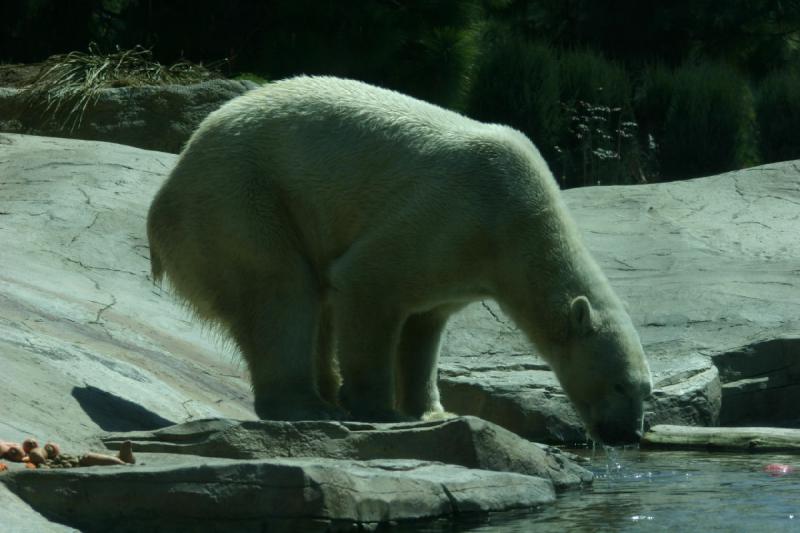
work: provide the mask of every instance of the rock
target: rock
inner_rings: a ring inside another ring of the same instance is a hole
[[[113,144],[6,134],[0,134],[0,355],[0,439],[20,442],[30,436],[59,443],[65,453],[103,449],[98,437],[105,432],[153,429],[197,418],[224,417],[255,420],[248,377],[234,357],[194,324],[166,292],[157,288],[149,278],[149,262],[144,220],[150,200],[176,156]]]
[[[109,88],[100,90],[96,101],[87,107],[78,127],[65,126],[66,116],[62,113],[43,112],[46,104],[42,103],[31,106],[20,89],[10,88],[0,89],[0,131],[113,142],[154,150],[178,153],[198,124],[211,112],[227,101],[256,86],[253,82],[233,80],[215,79],[191,85],[171,85]]]
[[[529,509],[555,500],[551,484],[544,479],[512,473],[472,470],[457,466],[414,460],[351,461],[316,458],[294,458],[232,461],[220,459],[173,457],[171,466],[95,467],[82,469],[8,473],[4,481],[11,490],[52,520],[71,525],[85,532],[168,531],[246,531],[303,531],[358,530],[392,522],[459,516],[518,508]]]
[[[108,448],[116,449],[129,440],[137,452],[182,454],[237,459],[251,459],[275,457],[316,457],[359,460],[396,459],[414,459],[447,463],[474,469],[512,472],[550,479],[557,489],[572,488],[592,482],[592,474],[572,461],[570,455],[551,447],[544,447],[530,442],[496,425],[474,417],[462,417],[443,421],[396,424],[375,424],[320,421],[298,422],[259,421],[255,422],[240,422],[227,419],[193,421],[150,432],[112,434],[102,439]]]
[[[713,355],[714,364],[719,368],[722,382],[722,408],[719,422],[723,425],[741,424],[750,425],[772,425],[800,427],[800,414],[797,409],[800,402],[800,338],[790,338],[786,337],[756,342],[731,351]]]
[[[768,417],[771,405],[777,405],[776,417],[798,419],[791,409],[798,401],[797,343],[800,333],[800,249],[796,244],[800,228],[800,162],[785,162],[689,181],[636,186],[590,187],[565,191],[565,198],[590,248],[620,296],[627,301],[652,367],[656,390],[649,408],[648,424],[698,424],[737,423]],[[508,318],[490,301],[471,305],[451,321],[444,340],[440,379],[445,408],[485,418],[536,441],[583,441],[580,423],[547,367]],[[760,376],[738,368],[746,359],[776,370],[769,374],[772,385],[760,388],[751,384],[746,395],[734,400],[741,390],[727,382]]]
[[[53,522],[46,519],[18,496],[8,489],[4,483],[0,482],[0,515],[2,522],[2,530],[7,533],[17,532],[22,533],[30,532],[43,533],[77,533],[78,530]],[[4,478],[10,475],[8,472],[1,474]]]
[[[796,429],[756,427],[699,427],[664,425],[659,425],[652,428],[644,435],[641,446],[649,448],[693,449],[758,452],[789,452],[800,453],[800,430]]]

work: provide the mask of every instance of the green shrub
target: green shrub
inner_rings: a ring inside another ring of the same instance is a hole
[[[704,63],[705,64],[682,66],[674,72],[670,104],[664,120],[663,133],[660,143],[660,163],[663,176],[668,179],[682,179],[717,173],[750,166],[758,162],[755,132],[755,113],[752,95],[746,82],[735,70],[722,64]]]
[[[233,77],[233,79],[245,81],[250,81],[262,85],[269,82],[269,80],[255,73],[249,72],[241,72]]]
[[[631,183],[643,180],[647,172],[643,165],[644,158],[641,153],[638,140],[638,127],[633,114],[627,73],[620,65],[590,51],[574,51],[562,53],[559,63],[560,98],[565,127],[560,129],[558,143],[558,161],[554,165],[564,187],[581,185]]]
[[[474,67],[472,84],[465,106],[466,113],[479,120],[507,124],[525,133],[542,152],[546,159],[551,160],[556,156],[555,149],[562,125],[561,112],[559,103],[558,64],[554,52],[546,46],[532,43],[503,31],[502,27],[485,28],[481,41],[481,52]]]
[[[578,101],[591,102],[592,104],[616,107],[621,107],[627,112],[631,110],[630,97],[630,86],[627,73],[621,65],[604,57],[596,52],[587,51],[567,51],[562,53],[559,58],[560,99],[567,105],[571,105]]]
[[[758,88],[756,102],[760,139],[761,153],[765,161],[780,161],[800,158],[800,74],[796,71],[783,71],[774,73],[765,78]]]
[[[558,54],[546,45],[531,43],[513,32],[505,31],[502,25],[495,25],[484,29],[481,44],[482,51],[478,60],[466,109],[470,115],[480,120],[509,124],[527,134],[540,150],[563,187],[571,187],[580,185],[629,183],[641,181],[646,173],[638,140],[638,128],[631,108],[629,84],[625,69],[592,52],[567,52]]]
[[[476,48],[474,27],[479,18],[480,11],[478,1],[438,0],[431,2],[347,2],[321,1],[311,4],[294,0],[277,0],[267,3],[251,2],[264,10],[255,42],[260,43],[255,55],[261,59],[261,68],[269,79],[278,79],[302,73],[332,75],[357,79],[398,90],[447,107],[458,105]]]
[[[635,115],[640,126],[640,132],[642,136],[651,136],[658,141],[662,138],[666,119],[671,103],[674,86],[672,70],[662,65],[655,65],[644,68],[640,75],[640,80],[633,101]]]
[[[476,32],[470,29],[450,26],[427,29],[415,42],[407,43],[390,69],[381,76],[391,87],[419,98],[451,108],[461,108],[467,91],[466,83],[477,52]]]

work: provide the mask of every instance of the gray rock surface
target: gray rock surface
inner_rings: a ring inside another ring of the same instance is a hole
[[[67,117],[63,113],[43,112],[47,104],[37,103],[33,106],[24,97],[20,89],[0,88],[0,131],[113,142],[154,150],[177,153],[200,122],[211,112],[227,101],[256,86],[253,82],[221,79],[215,79],[191,85],[175,85],[109,88],[101,90],[92,104],[87,107],[79,125],[73,128],[71,122],[65,127]]]
[[[512,472],[544,478],[551,481],[557,489],[574,488],[592,481],[592,474],[572,461],[572,456],[557,449],[532,443],[496,425],[474,417],[461,417],[448,420],[402,424],[371,424],[352,422],[309,421],[292,423],[271,421],[241,422],[228,419],[215,419],[196,421],[148,432],[132,432],[113,434],[102,438],[107,447],[118,450],[122,442],[130,441],[138,452],[184,454],[221,458],[248,459],[279,457],[314,457],[361,460],[387,459],[415,459],[452,464],[474,469]]]
[[[319,531],[362,529],[382,523],[507,510],[511,501],[516,508],[532,508],[555,500],[550,481],[520,474],[474,470],[452,465],[413,460],[354,461],[314,458],[248,460],[196,459],[178,456],[157,458],[153,462],[162,464],[41,471],[19,471],[8,474],[4,481],[12,491],[53,521],[71,524],[85,532],[194,531],[201,532],[232,531]]]
[[[14,532],[27,533],[72,533],[78,530],[46,519],[7,487],[4,483],[0,482],[0,530],[10,533]]]
[[[732,351],[716,354],[713,358],[714,363],[719,369],[722,382],[722,409],[720,415],[720,425],[773,425],[793,427],[800,427],[800,411],[798,407],[800,400],[800,339],[794,338],[779,338],[753,343]]]
[[[590,248],[620,295],[627,301],[653,369],[656,389],[647,423],[716,425],[721,419],[730,425],[740,422],[740,412],[720,406],[735,396],[732,382],[747,378],[770,379],[770,386],[750,382],[739,385],[752,393],[745,401],[757,411],[744,413],[748,422],[774,423],[791,416],[791,405],[797,405],[798,365],[800,358],[800,246],[800,163],[785,162],[689,181],[640,186],[594,187],[565,191],[565,196]],[[445,341],[440,382],[445,406],[462,414],[478,415],[535,440],[582,440],[582,432],[574,412],[546,368],[511,322],[491,303],[474,304],[451,322]],[[781,407],[777,412],[770,408],[776,396]]]
[[[21,441],[28,436],[58,441],[66,449],[103,448],[98,437],[102,432],[151,429],[198,418],[223,417],[254,419],[250,389],[244,370],[229,351],[220,350],[219,343],[191,323],[181,308],[150,282],[145,220],[148,203],[176,156],[113,144],[6,134],[0,134],[0,403],[5,407],[0,415],[0,439]]]

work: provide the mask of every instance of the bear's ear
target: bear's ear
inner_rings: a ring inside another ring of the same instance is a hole
[[[592,307],[588,299],[584,296],[580,296],[572,300],[570,310],[570,323],[573,331],[582,336],[590,333],[594,330],[593,311]]]

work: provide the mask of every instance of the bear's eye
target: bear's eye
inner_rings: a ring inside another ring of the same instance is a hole
[[[623,396],[627,396],[627,392],[625,388],[620,384],[616,384],[613,386],[613,390],[617,393]]]

